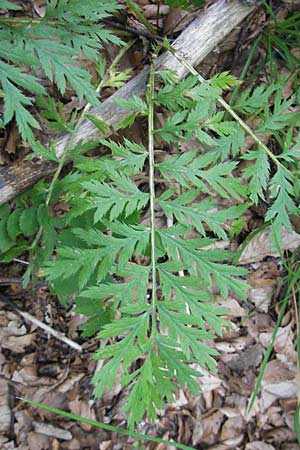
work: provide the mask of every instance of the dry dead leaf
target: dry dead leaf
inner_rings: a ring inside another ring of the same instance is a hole
[[[14,352],[15,353],[22,353],[25,351],[26,347],[30,346],[33,342],[35,336],[35,332],[31,334],[26,334],[22,336],[14,336],[12,335],[7,337],[5,341],[2,341],[2,344],[1,344],[3,348],[8,349]]]
[[[96,420],[96,417],[94,409],[90,406],[88,402],[81,400],[78,395],[75,399],[70,402],[69,401],[69,405],[70,411],[74,414],[87,418],[87,419]],[[85,423],[80,423],[81,428],[87,432],[91,430],[92,429],[92,425]]]
[[[275,289],[271,286],[265,285],[264,287],[258,288],[253,289],[253,288],[248,290],[248,300],[255,305],[256,309],[259,311],[264,312],[268,312],[272,299]]]
[[[295,381],[284,381],[280,383],[270,384],[263,383],[262,381],[260,406],[262,411],[266,411],[274,402],[280,399],[290,399],[296,397],[296,385]]]
[[[207,450],[232,450],[232,445],[228,444],[230,445],[226,444],[222,443],[223,444],[218,444],[208,447]]]
[[[184,28],[192,21],[195,16],[195,13],[190,13],[186,11],[181,8],[171,8],[169,14],[167,15],[164,27],[164,34],[176,33],[180,31]]]
[[[278,258],[279,254],[273,243],[270,228],[266,228],[256,235],[247,245],[243,251],[241,255],[239,260],[239,264],[247,264],[263,260],[267,256],[274,256]],[[285,229],[283,229],[282,236],[281,251],[289,250],[293,251],[300,246],[300,235],[295,232],[290,233]]]
[[[251,443],[246,444],[245,450],[275,450],[275,449],[272,445],[265,443],[261,441],[255,441]]]
[[[59,388],[56,390],[48,392],[44,391],[45,388],[39,389],[37,388],[35,393],[30,396],[31,400],[38,402],[42,402],[53,408],[65,410],[67,409],[67,400],[66,395],[61,392]],[[51,411],[41,410],[39,412],[40,417],[48,421],[55,420],[57,417],[57,415]]]
[[[149,4],[144,6],[144,16],[148,19],[155,18],[158,16],[166,15],[169,13],[170,9],[171,8],[167,5],[161,5],[159,6],[155,4]]]
[[[199,384],[201,387],[202,392],[207,392],[218,389],[222,384],[222,380],[216,376],[201,368],[196,364],[195,364],[191,366],[196,370],[202,373],[202,375],[198,380]]]
[[[13,441],[10,441],[9,443],[9,439],[7,437],[3,436],[0,435],[0,446],[1,450],[18,450],[21,448],[19,447],[15,447],[15,445]],[[27,448],[23,447],[24,449],[25,450],[29,450],[28,446]]]
[[[286,427],[280,427],[278,428],[274,428],[263,433],[263,437],[267,440],[271,440],[278,449],[283,442],[287,442],[295,440],[295,432],[290,429]]]
[[[50,438],[44,434],[42,434],[34,432],[30,432],[28,435],[28,442],[30,450],[37,450],[46,449],[50,448]]]
[[[206,416],[202,418],[203,432],[200,440],[201,444],[211,445],[217,443],[219,436],[218,437],[224,418],[224,414],[219,411],[213,411],[207,414]]]
[[[9,350],[15,353],[23,353],[26,348],[31,345],[35,337],[34,333],[28,335],[27,330],[21,319],[13,313],[1,312],[0,322],[1,326],[0,331],[0,344],[3,349]]]
[[[245,309],[240,305],[238,301],[232,298],[230,298],[225,300],[223,299],[218,300],[217,303],[218,305],[223,307],[228,308],[228,313],[227,311],[226,316],[230,319],[239,317],[243,317],[247,314],[246,313]]]
[[[54,437],[58,439],[65,440],[70,440],[72,439],[72,435],[69,431],[59,427],[49,424],[41,422],[33,421],[33,426],[36,433],[44,434],[45,435],[50,437]]]
[[[38,16],[42,18],[45,16],[46,10],[46,4],[45,0],[34,0],[33,5],[35,11]]]
[[[8,385],[7,381],[1,378],[0,379],[0,432],[6,432],[9,430],[10,426],[11,413],[8,402]]]
[[[279,327],[275,341],[273,347],[274,350],[277,355],[277,358],[285,362],[295,363],[297,359],[297,355],[296,351],[294,347],[294,337],[293,326],[292,321],[290,324],[284,327]],[[267,333],[262,333],[260,337],[262,345],[265,347],[267,347],[270,341],[272,335],[271,331]]]
[[[110,449],[112,445],[112,441],[110,440],[106,440],[108,441],[102,441],[99,446],[99,450],[108,450]]]
[[[276,359],[269,361],[266,365],[264,373],[263,381],[267,383],[272,383],[274,384],[279,383],[283,381],[289,380],[293,380],[295,377],[295,372],[292,371],[288,366],[288,365],[281,361],[277,359]]]
[[[245,424],[243,419],[240,414],[238,416],[227,419],[222,427],[220,439],[222,441],[226,441],[231,440],[235,438],[240,438],[241,432],[243,431]]]

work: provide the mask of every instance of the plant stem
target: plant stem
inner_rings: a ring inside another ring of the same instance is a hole
[[[252,130],[239,116],[223,98],[219,97],[218,96],[217,100],[220,105],[235,119],[248,135],[250,135],[255,142],[265,151],[270,158],[276,165],[277,167],[281,167],[283,169],[287,172],[290,172],[276,157],[261,140],[257,136]],[[189,72],[197,77],[201,83],[206,82],[206,81],[183,56],[180,55],[178,51],[168,44],[165,43],[163,44],[174,56]]]
[[[150,235],[151,243],[151,254],[152,276],[152,338],[155,334],[156,330],[156,292],[157,288],[156,283],[156,265],[155,242],[155,193],[154,170],[155,161],[154,160],[154,75],[155,73],[154,62],[156,55],[154,53],[150,68],[148,90],[148,141],[149,163],[149,179],[150,201],[150,217],[151,237]]]
[[[27,25],[41,23],[43,20],[43,18],[39,19],[15,17],[1,17],[0,19],[0,23],[17,24],[22,24]],[[53,21],[47,20],[47,24],[48,23],[54,22],[52,23],[58,23]]]
[[[140,7],[134,2],[130,0],[126,0],[126,4],[128,8],[130,8],[134,12],[136,16],[140,21],[148,30],[152,35],[156,35],[156,31],[151,24],[146,18],[143,13]]]

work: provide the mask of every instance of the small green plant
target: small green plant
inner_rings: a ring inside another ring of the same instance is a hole
[[[108,153],[96,162],[73,151],[75,170],[57,183],[52,202],[59,198],[68,204],[69,210],[62,218],[46,218],[43,202],[29,214],[42,208],[46,239],[35,250],[44,254],[48,229],[54,236],[55,257],[45,261],[42,271],[54,291],[65,301],[72,294],[76,296],[77,310],[90,317],[83,329],[86,336],[99,332],[98,337],[108,342],[94,357],[107,361],[94,378],[96,395],[100,397],[107,386],[111,388],[118,373],[122,371],[121,385],[130,387],[125,407],[131,427],[142,419],[145,413],[153,419],[166,400],[171,402],[178,385],[187,386],[194,393],[198,392],[197,377],[201,376],[201,367],[214,370],[216,351],[208,344],[216,333],[220,335],[225,324],[222,316],[226,309],[218,307],[210,290],[213,283],[224,298],[231,291],[241,298],[245,297],[247,286],[240,278],[246,272],[230,264],[231,253],[212,248],[217,239],[227,239],[224,225],[240,217],[247,206],[247,198],[254,202],[263,197],[268,186],[272,187],[277,177],[282,177],[269,210],[275,228],[290,227],[288,205],[294,205],[290,184],[293,180],[288,165],[294,165],[298,147],[288,129],[299,116],[283,112],[277,117],[276,110],[286,101],[280,97],[281,84],[245,92],[236,103],[236,110],[245,115],[260,110],[264,99],[264,114],[260,132],[268,134],[272,128],[289,139],[279,156],[271,155],[275,161],[272,176],[268,155],[263,146],[240,155],[244,140],[243,121],[223,121],[224,113],[217,108],[222,90],[237,82],[227,74],[220,74],[208,82],[199,82],[198,76],[191,76],[182,81],[177,80],[172,73],[158,72],[162,85],[156,92],[154,88],[154,71],[152,67],[147,102],[137,98],[124,102],[122,106],[148,118],[149,145],[147,150],[142,144],[125,140],[122,144],[103,138],[100,143]],[[156,106],[170,112],[163,127],[154,129],[153,117]],[[25,221],[17,219],[25,214],[24,209],[2,217],[1,226],[8,232],[9,220],[19,225]],[[249,191],[235,173],[238,167],[238,156],[253,162],[242,174],[244,180],[248,180]],[[164,142],[165,156],[160,162],[155,161],[155,136]],[[133,182],[146,167],[148,171],[147,188],[142,190]],[[156,190],[156,179],[164,180],[165,190]],[[275,99],[275,110],[270,114],[268,106],[271,96]],[[195,143],[190,151],[181,150],[192,138]],[[158,225],[156,213],[160,209],[165,224]],[[232,207],[220,207],[220,199],[233,202]],[[140,223],[148,207],[151,214],[147,222]],[[189,238],[189,234],[196,231],[198,236]],[[21,229],[21,234],[33,232]]]
[[[298,213],[298,175],[299,141],[296,132],[299,126],[299,113],[287,111],[295,101],[294,97],[287,99],[282,96],[283,79],[273,84],[244,90],[236,100],[232,110],[222,98],[222,92],[238,84],[238,80],[225,72],[206,81],[175,51],[175,55],[192,74],[183,80],[178,80],[172,72],[156,72],[152,62],[146,99],[135,97],[120,103],[132,113],[118,128],[125,128],[139,115],[148,120],[148,146],[125,139],[120,142],[103,138],[96,142],[73,147],[72,142],[81,121],[87,116],[106,135],[108,128],[101,118],[89,114],[87,106],[76,123],[68,123],[55,103],[39,101],[45,116],[58,129],[72,130],[66,153],[73,158],[73,169],[67,176],[57,179],[64,161],[60,161],[52,183],[42,182],[18,198],[13,210],[6,204],[0,211],[0,236],[1,260],[7,262],[25,251],[30,253],[30,270],[26,272],[25,283],[33,273],[45,277],[50,287],[64,303],[73,296],[78,311],[89,317],[83,328],[84,336],[96,335],[107,343],[95,354],[95,359],[104,360],[103,368],[94,376],[95,394],[100,397],[106,388],[111,388],[121,372],[121,385],[129,390],[125,408],[131,429],[146,415],[154,419],[165,402],[172,402],[178,387],[188,387],[195,395],[199,390],[197,379],[203,369],[214,370],[217,353],[211,344],[212,339],[227,325],[222,316],[227,310],[218,306],[215,293],[226,298],[230,293],[245,299],[247,285],[241,278],[246,272],[232,264],[233,253],[217,248],[217,240],[226,240],[232,224],[239,220],[249,205],[261,201],[269,203],[266,221],[271,222],[279,240],[283,226],[291,231],[290,214]],[[246,123],[248,119],[259,118],[257,133],[272,137],[276,151],[272,152]],[[84,156],[83,152],[100,145],[106,154],[98,159]],[[166,115],[164,125],[155,126],[155,112],[157,108]],[[103,74],[101,83],[119,83],[126,79],[111,75],[107,80]],[[251,148],[244,150],[245,132],[251,136],[254,143]],[[58,204],[65,206],[61,215],[54,213]],[[53,6],[63,8],[67,2],[49,2]],[[55,151],[50,148],[47,157],[55,159]],[[240,167],[241,161],[247,161],[246,169]]]

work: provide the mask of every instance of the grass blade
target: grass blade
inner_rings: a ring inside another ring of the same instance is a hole
[[[48,405],[30,400],[29,399],[21,398],[21,400],[30,405],[44,410],[49,411],[55,414],[66,417],[72,420],[84,423],[100,428],[110,431],[129,436],[136,439],[145,440],[167,445],[171,445],[179,449],[188,450],[193,450],[193,448],[176,442],[166,440],[151,436],[138,433],[117,427],[109,425],[93,420],[82,417],[59,409],[48,406]]]

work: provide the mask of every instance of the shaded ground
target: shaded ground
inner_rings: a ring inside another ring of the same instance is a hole
[[[221,450],[234,449],[257,450],[295,450],[299,448],[296,442],[293,423],[296,404],[296,353],[294,349],[295,329],[295,317],[292,302],[288,307],[281,324],[270,361],[267,365],[261,391],[249,416],[246,410],[264,352],[270,341],[279,310],[278,304],[287,290],[282,280],[285,273],[281,260],[271,248],[267,229],[256,236],[245,250],[239,262],[249,269],[248,281],[252,287],[247,302],[242,303],[234,297],[225,302],[220,298],[219,303],[228,307],[232,325],[214,345],[220,351],[217,374],[205,374],[200,380],[203,394],[198,398],[182,390],[173,405],[168,405],[154,424],[143,422],[138,431],[182,443],[200,449]],[[126,427],[125,416],[121,411],[125,393],[120,387],[106,393],[101,400],[93,401],[91,379],[98,365],[91,356],[100,344],[97,340],[83,340],[77,331],[83,317],[62,307],[43,285],[33,291],[21,289],[20,280],[24,270],[24,264],[15,262],[7,266],[1,265],[0,364],[0,448],[24,450],[61,449],[75,450],[88,449],[110,450],[138,448],[162,450],[167,446],[140,442],[137,447],[130,438],[94,428],[86,424],[78,424],[50,413],[27,406],[18,397],[24,397],[89,418],[120,427]],[[238,76],[246,59],[254,37],[260,32],[264,24],[265,13],[260,8],[244,24],[227,38],[222,47],[207,58],[200,68],[205,77],[224,70],[230,70]],[[143,2],[146,15],[172,36],[179,32],[192,17],[183,11],[162,7],[157,22],[154,5]],[[20,316],[7,300],[83,346],[81,353]],[[147,59],[147,45],[143,45],[144,41],[138,41],[123,65],[138,67]],[[17,159],[18,133],[12,128],[10,146],[5,145],[2,154],[2,163],[8,163],[13,157],[6,149],[15,147]],[[283,237],[284,250],[293,251],[300,245],[300,235],[294,233]],[[256,229],[262,222],[260,210],[249,213],[245,233]],[[136,19],[130,16],[128,25],[136,29]],[[225,245],[235,250],[237,241]],[[137,126],[130,133],[144,133]],[[279,12],[284,15],[286,8],[285,4]],[[108,55],[112,57],[114,49],[108,49]]]

